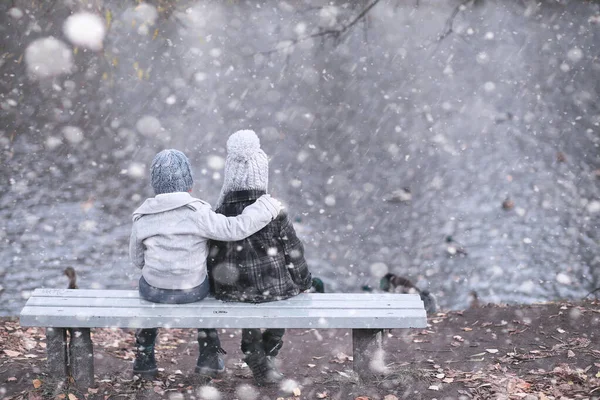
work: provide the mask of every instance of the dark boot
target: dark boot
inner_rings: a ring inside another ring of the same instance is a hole
[[[257,385],[261,386],[278,383],[283,379],[283,375],[278,372],[275,367],[272,358],[267,356],[264,345],[261,333],[259,329],[244,329],[242,335],[242,350],[245,355],[244,361],[247,363],[252,372]]]
[[[267,358],[268,368],[269,370],[268,375],[275,383],[280,381],[285,377],[277,369],[275,363],[275,359],[283,345],[282,337],[285,332],[285,329],[267,329],[262,333],[263,344]]]
[[[199,345],[199,355],[195,372],[214,379],[225,371],[225,367],[223,359],[218,355],[227,353],[221,348],[220,343],[216,329],[198,329],[198,334],[197,338]]]
[[[285,329],[266,329],[262,335],[262,339],[266,355],[272,357],[276,357],[283,345],[282,338],[285,332]]]
[[[157,376],[158,371],[155,356],[154,349],[156,337],[159,329],[153,328],[151,329],[141,329],[136,332],[136,358],[133,367],[133,373],[145,379],[152,380]]]

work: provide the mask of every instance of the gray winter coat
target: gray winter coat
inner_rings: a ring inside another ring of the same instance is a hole
[[[281,204],[267,195],[258,198],[256,202],[248,206],[239,217],[227,217],[215,213],[209,204],[182,191],[174,193],[160,194],[153,198],[148,199],[133,213],[133,225],[130,240],[130,257],[133,263],[142,270],[142,275],[149,284],[157,288],[166,289],[190,289],[202,284],[207,276],[206,262],[208,251],[208,240],[231,241],[241,240],[263,228],[279,214]]]

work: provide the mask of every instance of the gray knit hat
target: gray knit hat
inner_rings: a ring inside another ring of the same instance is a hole
[[[191,190],[193,185],[193,179],[189,161],[185,154],[180,151],[173,149],[168,149],[160,152],[154,157],[151,167],[151,184],[156,195],[160,194],[178,192],[187,192]]]
[[[240,130],[231,135],[227,142],[227,155],[224,173],[224,181],[217,204],[217,208],[222,204],[226,194],[233,191],[254,189],[267,191],[268,187],[268,157],[260,147],[260,141],[254,131],[250,130]]]

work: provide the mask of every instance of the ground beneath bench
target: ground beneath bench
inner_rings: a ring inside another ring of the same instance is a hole
[[[194,330],[161,330],[157,352],[160,374],[156,381],[150,382],[132,379],[134,331],[94,329],[96,387],[78,391],[67,383],[51,381],[45,374],[45,332],[39,328],[21,328],[16,319],[0,319],[0,398],[37,400],[42,399],[178,399],[243,400],[272,399],[456,399],[600,399],[600,302],[563,302],[522,306],[489,306],[444,314],[429,319],[430,328],[385,332],[386,373],[376,376],[371,382],[359,383],[352,372],[351,334],[349,330],[289,330],[279,357],[280,369],[288,378],[281,386],[262,388],[255,386],[239,349],[241,334],[240,330],[222,330],[220,336],[222,345],[228,353],[225,357],[227,371],[222,379],[206,382],[193,374],[198,350]]]

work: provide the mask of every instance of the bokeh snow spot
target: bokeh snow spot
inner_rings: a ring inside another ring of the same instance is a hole
[[[324,201],[326,205],[331,207],[335,206],[336,203],[336,199],[334,195],[327,195],[324,200]]]
[[[159,134],[162,128],[160,121],[156,117],[145,115],[139,119],[136,123],[136,129],[144,136],[155,136]]]
[[[259,397],[259,392],[252,386],[248,384],[241,384],[236,387],[236,388],[235,392],[237,397],[241,400],[255,400]]]
[[[596,213],[600,212],[600,201],[595,200],[588,203],[587,208],[588,212],[591,213]]]
[[[299,22],[294,28],[294,32],[299,36],[303,36],[306,32],[307,26],[307,24],[303,22]]]
[[[388,267],[385,263],[381,262],[377,262],[370,265],[370,272],[371,276],[376,277],[382,277],[386,275],[389,271]]]
[[[337,23],[337,18],[339,13],[339,9],[334,6],[324,6],[319,12],[319,26],[327,28],[333,28]]]
[[[8,10],[8,13],[11,17],[15,19],[19,19],[23,17],[24,14],[22,10],[18,8],[14,7]]]
[[[482,64],[487,64],[490,60],[489,55],[485,52],[481,52],[477,54],[476,59],[477,63]]]
[[[30,44],[25,51],[25,61],[28,74],[35,79],[43,79],[73,72],[74,66],[72,52],[68,45],[53,37],[48,37],[37,39]]]
[[[495,90],[496,86],[493,82],[489,81],[484,84],[484,90],[489,93],[489,92],[493,92]]]
[[[583,57],[583,52],[580,48],[576,47],[574,47],[568,51],[567,56],[571,62],[576,63],[580,61]]]
[[[141,163],[136,162],[132,162],[129,166],[127,170],[128,175],[134,178],[143,178],[145,175],[145,165]]]
[[[106,34],[106,30],[104,22],[98,15],[86,12],[79,12],[67,18],[63,26],[63,30],[66,36],[73,45],[83,47],[92,50],[97,51],[102,49],[104,39]]]
[[[207,400],[220,400],[221,398],[221,394],[217,388],[210,386],[202,386],[198,389],[197,393],[199,398]]]
[[[299,383],[292,379],[284,379],[280,384],[280,389],[283,391],[287,393],[293,393],[295,389],[299,388]]]
[[[198,83],[205,81],[207,78],[207,74],[203,72],[196,72],[194,75],[194,80]]]
[[[225,164],[225,159],[222,157],[218,155],[209,155],[207,158],[207,163],[208,167],[214,170],[221,170],[224,168]]]
[[[556,281],[561,284],[566,285],[570,285],[572,281],[571,282],[571,278],[566,274],[561,272],[556,275]]]
[[[82,130],[80,128],[73,126],[66,126],[62,128],[62,133],[66,140],[72,144],[76,144],[80,143],[83,139],[84,138]]]
[[[520,285],[517,290],[520,292],[525,293],[532,293],[534,289],[535,285],[533,281],[531,280],[527,280]]]
[[[50,150],[52,150],[61,145],[62,143],[62,139],[58,137],[54,136],[50,136],[46,139],[45,144],[46,148]]]
[[[218,282],[224,285],[233,285],[238,281],[239,277],[239,271],[236,265],[228,263],[222,263],[217,265],[213,269],[213,279]]]
[[[143,34],[148,33],[148,26],[153,26],[156,22],[158,18],[159,14],[157,8],[150,4],[142,2],[134,8],[131,17],[132,19],[131,24],[139,24],[138,33]],[[128,12],[124,15],[128,16]]]

